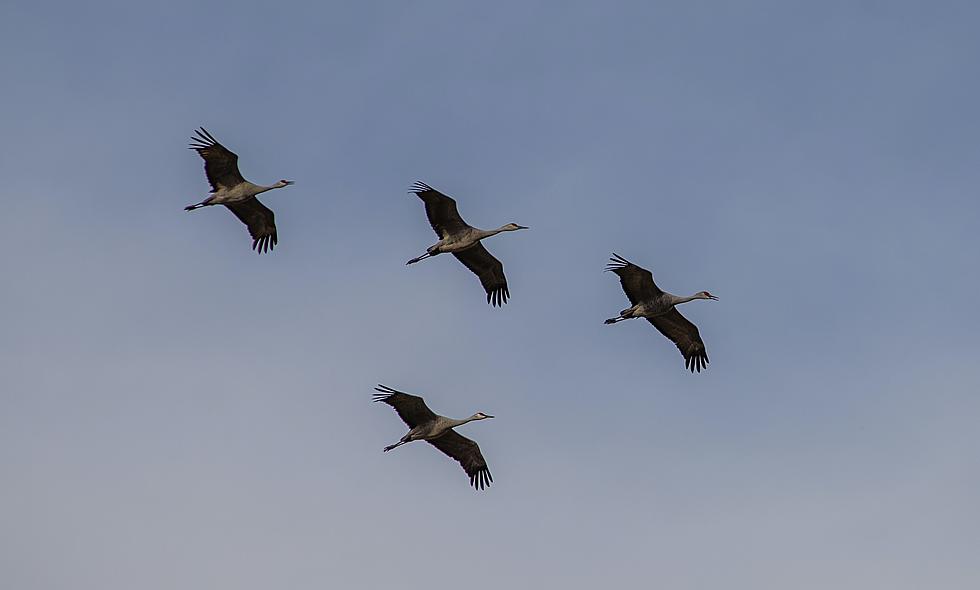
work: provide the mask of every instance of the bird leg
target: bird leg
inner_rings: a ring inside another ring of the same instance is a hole
[[[410,441],[408,441],[402,440],[397,443],[384,447],[383,452],[387,452],[402,445]]]
[[[187,206],[183,209],[186,211],[191,211],[209,205],[211,200],[214,197],[208,197],[208,198],[196,204]]]
[[[428,252],[418,257],[411,259],[405,264],[409,265],[413,264],[425,259],[433,256],[434,255]]]
[[[631,318],[622,317],[618,317],[616,318],[612,318],[605,320],[604,324],[612,324]]]

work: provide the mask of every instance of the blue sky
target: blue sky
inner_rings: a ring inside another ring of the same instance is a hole
[[[975,546],[980,542],[977,329],[980,118],[978,8],[971,2],[599,2],[86,3],[9,1],[0,6],[0,171],[2,178],[0,388],[0,582],[17,589],[431,587],[433,574],[473,588],[551,586],[785,589],[976,588]],[[487,306],[478,281],[450,257],[403,266],[436,240],[409,185],[419,178],[456,197],[466,220],[484,228],[516,221],[533,229],[490,239],[488,246],[505,264],[513,300],[500,310]],[[271,255],[255,256],[243,227],[225,210],[182,211],[208,192],[200,159],[184,146],[199,124],[240,155],[243,175],[257,183],[293,178],[298,184],[263,198],[276,212],[280,243]],[[654,271],[660,286],[678,294],[708,289],[722,300],[687,304],[683,312],[701,328],[712,363],[692,377],[675,348],[644,322],[601,324],[627,304],[616,279],[601,270],[613,250]],[[455,417],[485,410],[498,418],[460,429],[480,442],[496,481],[489,491],[475,494],[458,467],[423,443],[380,453],[405,432],[395,413],[368,400],[375,382],[423,394],[435,411]]]

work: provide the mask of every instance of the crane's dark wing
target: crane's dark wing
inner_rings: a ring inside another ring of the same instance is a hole
[[[685,366],[692,372],[700,372],[708,363],[705,346],[699,334],[697,327],[683,316],[673,307],[668,313],[652,318],[647,318],[650,323],[659,330],[662,334],[675,343],[685,360]]]
[[[471,271],[478,276],[487,294],[487,302],[494,306],[500,306],[508,301],[509,291],[501,262],[491,255],[481,242],[462,251],[452,253],[459,260]]]
[[[222,188],[229,188],[245,182],[238,168],[238,156],[226,148],[221,144],[202,127],[196,131],[198,137],[192,137],[190,148],[198,152],[205,161],[205,172],[214,193]]]
[[[246,225],[253,240],[252,248],[259,253],[267,252],[273,249],[277,242],[277,232],[274,220],[274,213],[254,197],[245,201],[223,204],[228,208]]]
[[[456,201],[452,198],[434,189],[425,183],[419,181],[414,183],[410,191],[418,195],[424,202],[427,216],[431,226],[440,239],[444,239],[448,234],[460,231],[468,227],[458,213]]]
[[[459,462],[462,467],[469,477],[471,485],[476,489],[483,489],[489,486],[493,480],[487,465],[476,442],[461,435],[451,429],[443,435],[435,439],[427,441],[445,454]]]
[[[375,389],[378,393],[373,395],[373,401],[382,402],[393,407],[405,424],[412,428],[429,421],[436,419],[437,415],[427,407],[422,397],[417,396],[395,390],[380,384]]]
[[[606,269],[618,275],[623,289],[632,305],[636,305],[638,302],[655,298],[663,293],[655,283],[651,272],[631,263],[620,256],[614,253]]]

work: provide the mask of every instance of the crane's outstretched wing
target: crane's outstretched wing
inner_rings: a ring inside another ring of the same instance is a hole
[[[647,318],[650,323],[659,330],[662,334],[675,343],[685,360],[685,366],[692,372],[700,372],[708,363],[705,346],[699,334],[698,328],[681,314],[676,308],[672,308],[668,313],[652,318]]]
[[[277,242],[277,232],[274,220],[274,213],[254,197],[245,201],[223,204],[228,208],[246,225],[253,240],[252,248],[259,253],[267,252],[273,249]]]
[[[416,181],[410,190],[419,196],[424,202],[427,216],[431,226],[440,239],[444,239],[449,233],[455,233],[468,227],[458,213],[456,201],[452,198],[434,189],[421,181]]]
[[[640,301],[652,299],[663,293],[655,283],[651,272],[628,261],[614,252],[605,270],[613,272],[619,276],[622,287],[631,304],[635,305]]]
[[[500,306],[508,301],[509,291],[501,262],[490,254],[486,248],[480,242],[475,245],[462,251],[452,253],[459,260],[471,271],[478,276],[487,294],[487,302],[494,306]]]
[[[205,161],[205,172],[214,193],[222,188],[229,188],[245,182],[238,168],[238,156],[226,148],[202,127],[196,131],[198,137],[193,137],[189,148],[196,150]]]
[[[445,454],[459,462],[470,479],[470,484],[476,489],[482,490],[490,485],[493,480],[485,460],[476,442],[461,435],[451,429],[443,435],[435,439],[427,441]]]
[[[412,428],[429,421],[436,419],[437,415],[427,407],[422,397],[417,396],[395,390],[380,384],[375,389],[378,393],[373,395],[373,401],[382,402],[393,407],[405,424]]]

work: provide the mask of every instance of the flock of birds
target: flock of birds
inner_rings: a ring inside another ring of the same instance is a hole
[[[479,278],[491,306],[502,306],[510,297],[502,263],[487,250],[481,241],[499,233],[528,229],[513,222],[492,230],[482,230],[469,225],[460,217],[455,199],[422,182],[416,182],[409,190],[423,201],[428,220],[439,239],[421,255],[408,261],[408,265],[445,253],[450,253]],[[186,211],[222,204],[247,226],[253,241],[252,248],[259,253],[271,251],[278,242],[274,213],[257,199],[258,194],[292,185],[293,181],[281,180],[271,185],[258,185],[245,180],[238,169],[238,156],[224,146],[202,127],[189,145],[205,160],[205,172],[211,187],[210,195],[201,202],[185,207]],[[614,253],[606,270],[617,274],[631,306],[604,322],[611,325],[629,319],[644,318],[677,346],[690,372],[699,372],[709,364],[705,346],[697,328],[676,309],[677,305],[700,299],[718,300],[706,290],[687,296],[679,296],[661,290],[655,283],[651,272],[634,264]],[[465,419],[452,419],[433,413],[421,397],[378,385],[373,400],[390,405],[410,429],[397,443],[384,447],[385,453],[409,442],[424,440],[461,464],[475,489],[484,489],[493,481],[486,462],[476,442],[455,432],[455,428],[468,422],[487,419],[494,416],[479,412]]]

